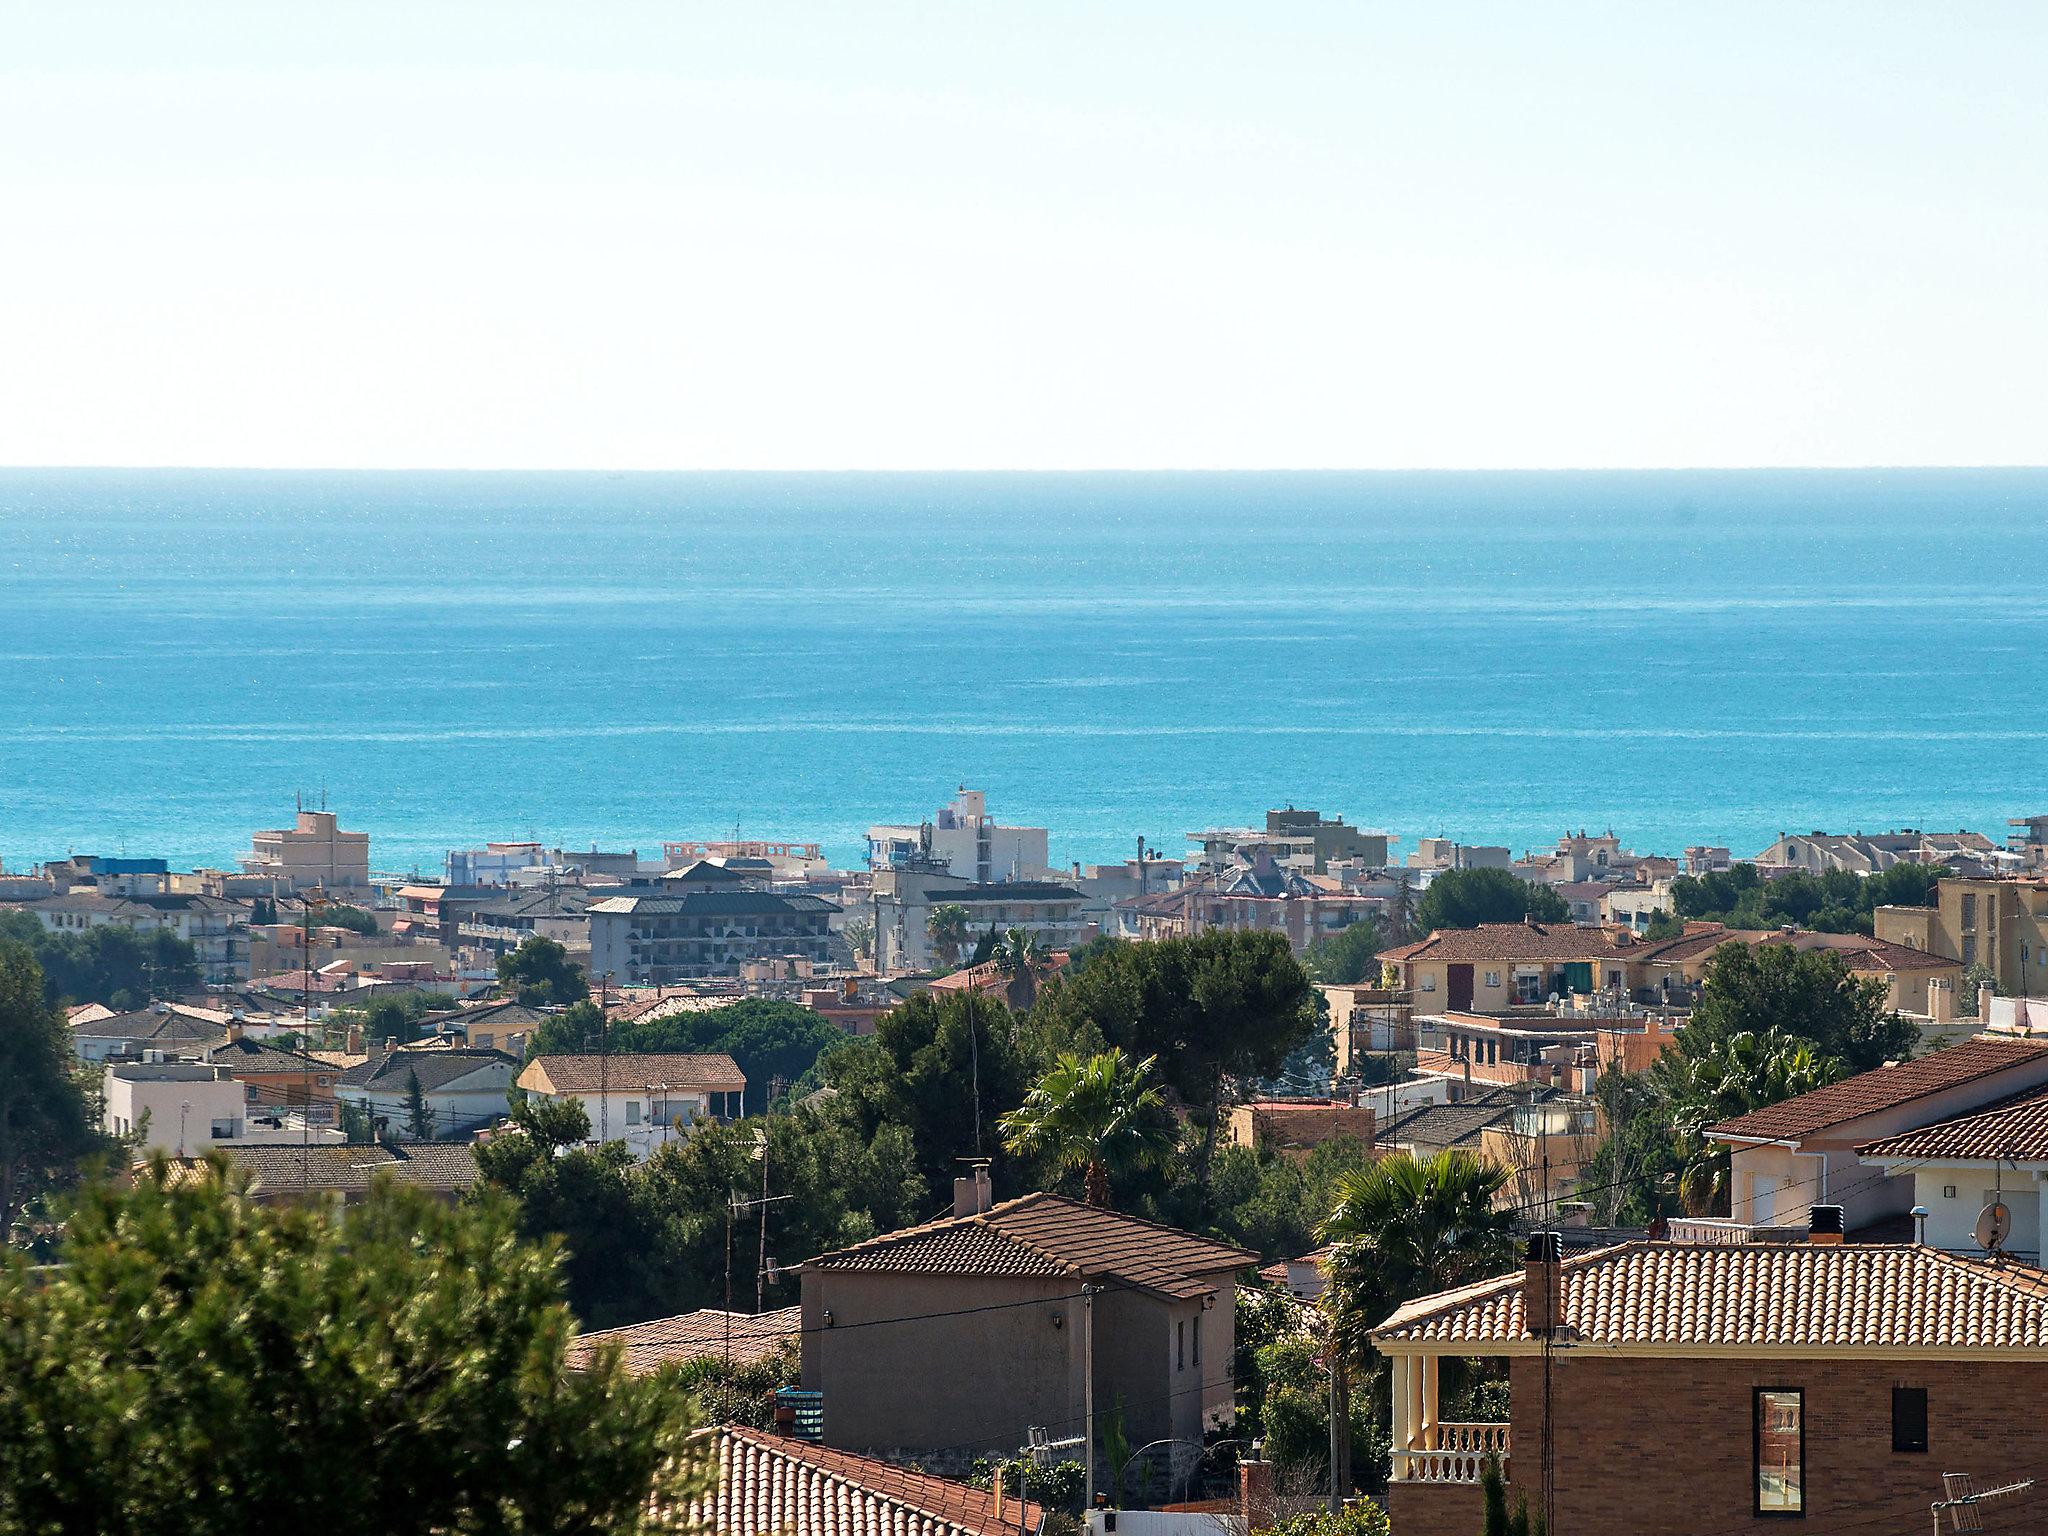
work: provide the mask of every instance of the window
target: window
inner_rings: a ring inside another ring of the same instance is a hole
[[[1198,1314],[1193,1321],[1193,1364],[1199,1371],[1202,1361],[1202,1317]]]
[[[1436,978],[1434,973],[1424,972],[1420,980],[1420,992],[1431,993],[1436,990]]]
[[[1929,1450],[1928,1427],[1928,1394],[1926,1388],[1896,1387],[1892,1388],[1892,1448],[1895,1453],[1925,1453]]]
[[[1186,1321],[1183,1319],[1176,1322],[1176,1370],[1185,1369]]]
[[[628,1100],[625,1105],[625,1123],[629,1126],[641,1124],[642,1106],[638,1100]]]
[[[1757,1388],[1754,1403],[1755,1512],[1761,1516],[1803,1517],[1803,1434],[1802,1393],[1799,1389]]]
[[[1484,985],[1490,989],[1497,989],[1501,986],[1500,973],[1496,971],[1486,971],[1484,975]]]
[[[1534,1004],[1543,1001],[1543,979],[1540,974],[1525,973],[1517,975],[1515,979],[1517,999],[1522,1004]]]

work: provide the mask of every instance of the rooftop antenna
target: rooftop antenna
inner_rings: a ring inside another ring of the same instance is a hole
[[[1945,1508],[1950,1512],[1952,1532],[1981,1532],[1984,1528],[1981,1514],[1977,1507],[1980,1503],[2027,1491],[2036,1484],[2032,1478],[1981,1491],[1975,1490],[1972,1474],[1963,1473],[1943,1473],[1944,1498],[1933,1502],[1934,1536],[1941,1536],[1941,1513]]]

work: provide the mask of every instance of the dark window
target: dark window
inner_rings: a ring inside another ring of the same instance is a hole
[[[1202,1363],[1202,1317],[1198,1315],[1194,1318],[1193,1341],[1193,1363],[1198,1370]]]
[[[1803,1393],[1797,1388],[1757,1388],[1754,1400],[1754,1511],[1761,1516],[1803,1517]]]
[[[1185,1365],[1185,1340],[1186,1324],[1184,1319],[1176,1322],[1176,1370],[1183,1369]]]
[[[1926,1388],[1906,1387],[1893,1387],[1892,1392],[1892,1448],[1895,1453],[1926,1453],[1929,1448],[1928,1425],[1928,1396]]]

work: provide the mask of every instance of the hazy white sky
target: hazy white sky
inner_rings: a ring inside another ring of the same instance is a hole
[[[2048,450],[2048,5],[1898,3],[1160,3],[434,3],[6,2],[0,12],[0,463],[628,467],[1181,467],[2044,463]]]

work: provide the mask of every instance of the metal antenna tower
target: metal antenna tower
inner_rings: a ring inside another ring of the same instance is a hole
[[[1944,1498],[1933,1502],[1934,1536],[1941,1536],[1941,1515],[1944,1508],[1950,1512],[1952,1532],[1982,1532],[1984,1527],[1978,1504],[2026,1491],[2034,1487],[2035,1479],[2028,1479],[1981,1491],[1975,1489],[1972,1475],[1965,1473],[1943,1473]]]

